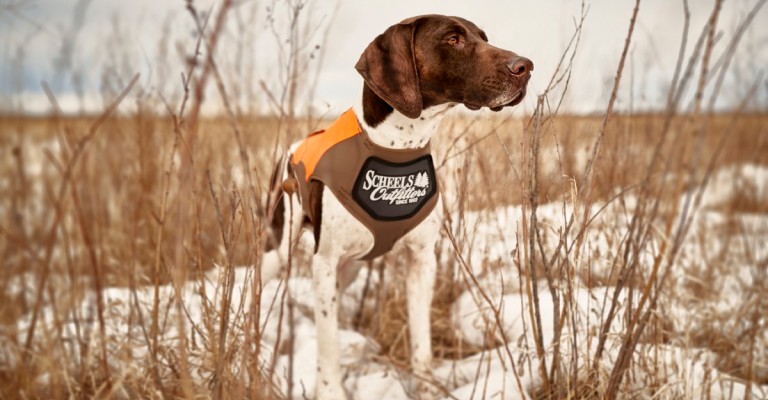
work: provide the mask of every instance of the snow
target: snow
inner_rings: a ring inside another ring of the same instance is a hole
[[[674,288],[661,297],[656,317],[667,323],[665,344],[644,336],[634,353],[635,359],[655,361],[652,368],[635,362],[625,386],[630,398],[700,398],[708,394],[715,398],[745,398],[748,389],[746,383],[717,369],[728,358],[688,340],[698,332],[714,332],[736,343],[752,326],[749,320],[738,317],[762,301],[761,311],[767,309],[765,261],[768,257],[768,219],[763,215],[742,214],[725,216],[715,206],[728,202],[736,190],[749,193],[762,201],[768,201],[768,169],[749,165],[718,170],[704,194],[703,208],[696,214],[690,233],[668,278],[667,286]],[[454,233],[461,241],[459,254],[468,263],[468,272],[457,261],[454,272],[459,279],[473,273],[479,284],[469,284],[450,307],[452,329],[465,343],[486,349],[459,360],[436,360],[433,377],[449,398],[529,399],[542,387],[532,317],[531,283],[520,274],[518,238],[524,216],[520,206],[465,213],[462,229]],[[253,267],[231,268],[235,282],[228,314],[233,343],[243,339],[249,326],[246,320],[254,299],[260,299],[261,361],[266,366],[276,355],[274,381],[279,389],[297,399],[314,398],[317,348],[311,279],[298,276],[265,284],[259,296],[253,294]],[[592,359],[615,289],[594,283],[610,280],[615,251],[635,200],[628,194],[623,201],[605,206],[590,227],[582,254],[575,262],[571,286],[559,282],[554,295],[545,279],[536,282],[547,366],[553,362],[556,305],[570,316],[563,325],[560,352],[564,362],[577,358],[581,364]],[[170,348],[181,340],[211,340],[207,325],[216,320],[210,316],[221,304],[227,268],[215,267],[201,280],[159,287],[161,344]],[[375,340],[351,329],[349,321],[342,318],[340,339],[346,387],[352,399],[407,399],[416,377],[380,356],[381,347]],[[116,372],[142,371],[149,350],[139,319],[149,320],[154,306],[154,286],[136,288],[105,288],[102,293],[105,310],[105,337],[110,353],[130,353],[130,357],[110,358]],[[81,361],[73,343],[80,343],[84,337],[102,339],[96,315],[96,295],[90,292],[65,314],[59,310],[64,304],[48,304],[42,312],[35,338],[42,342],[60,325],[60,338],[66,345],[54,350],[65,352],[73,364]],[[615,315],[609,328],[605,354],[600,361],[602,372],[609,375],[619,351],[628,320],[643,293],[639,290],[619,292]],[[554,203],[540,206],[537,216],[543,227],[545,252],[552,253],[557,245],[557,237],[573,210],[570,204]],[[757,315],[754,375],[764,382],[768,379],[768,313]],[[369,270],[363,267],[341,300],[342,315],[357,315]],[[192,375],[204,383],[211,377],[209,354],[203,345],[189,351],[190,365],[198,371]],[[22,274],[5,284],[6,295],[31,301],[34,277]],[[17,364],[20,344],[1,342],[0,362],[9,365]],[[26,314],[17,324],[18,343],[23,343],[32,317]],[[751,398],[768,399],[768,385],[751,384]],[[641,274],[649,273],[655,247],[641,255]],[[734,225],[741,227],[734,240],[725,244],[720,233]],[[454,259],[454,248],[441,242],[442,259]],[[369,286],[379,285],[378,273],[372,273]],[[96,354],[98,340],[90,340],[91,354]],[[713,267],[717,274],[716,280],[705,277]],[[286,304],[294,308],[292,313],[285,312]],[[287,286],[287,303],[281,302]]]

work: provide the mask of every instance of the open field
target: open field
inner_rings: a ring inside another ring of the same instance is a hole
[[[645,288],[659,293],[620,390],[631,397],[655,394],[665,398],[698,398],[704,387],[734,390],[733,399],[750,389],[758,397],[768,395],[768,339],[766,335],[766,241],[768,237],[768,115],[728,114],[712,116],[703,135],[697,135],[688,116],[675,117],[654,171],[646,185],[658,201],[656,214],[646,214],[647,237],[630,238],[632,217],[643,204],[642,185],[665,119],[659,115],[616,116],[608,126],[595,174],[590,223],[584,230],[565,230],[600,118],[559,116],[541,136],[537,255],[529,270],[524,236],[530,235],[526,121],[487,114],[481,118],[449,117],[435,143],[448,219],[436,254],[441,272],[432,313],[438,385],[458,398],[489,398],[497,391],[507,398],[519,397],[517,378],[527,395],[543,394],[545,382],[538,374],[536,319],[542,324],[545,363],[552,371],[550,390],[587,397],[601,393]],[[261,291],[251,265],[258,265],[266,234],[260,206],[275,150],[291,140],[277,137],[278,120],[246,117],[237,122],[248,161],[244,161],[228,120],[202,119],[197,129],[177,136],[168,118],[141,115],[108,119],[85,141],[95,118],[0,119],[3,147],[0,258],[4,260],[1,291],[2,397],[36,397],[191,397],[193,393],[216,397],[287,395],[288,379],[293,397],[312,392],[314,365],[311,295],[305,256],[297,255],[287,296],[273,281]],[[391,254],[367,267],[346,295],[344,323],[349,375],[346,384],[362,399],[377,390],[399,393],[409,387],[407,334],[400,268],[406,255]],[[616,284],[621,286],[604,354],[591,376],[585,365],[594,357],[602,323],[607,320]],[[690,218],[690,232],[674,244],[668,235]],[[654,266],[677,245],[677,256],[654,277]],[[701,189],[701,200],[686,212],[686,199]],[[705,189],[701,183],[713,156],[712,173]],[[312,130],[307,121],[298,121],[295,130]],[[742,384],[732,389],[729,376]],[[558,248],[562,238],[572,245]]]
[[[342,297],[340,322],[345,388],[353,399],[407,399],[419,382],[428,381],[444,399],[768,399],[768,101],[762,55],[766,34],[755,21],[766,0],[745,1],[725,11],[721,0],[704,4],[683,1],[675,15],[660,15],[668,3],[652,3],[645,17],[639,0],[621,21],[630,23],[615,59],[602,58],[609,41],[588,31],[616,21],[615,9],[597,3],[602,20],[590,21],[586,2],[559,33],[558,50],[537,45],[535,34],[523,42],[539,54],[526,102],[513,111],[450,112],[432,143],[443,202],[443,227],[435,250],[438,277],[431,318],[434,364],[431,376],[415,376],[410,368],[403,267],[412,262],[407,252],[388,254],[367,264]],[[90,2],[78,0],[63,28],[23,17],[37,9],[42,21],[66,8],[0,0],[0,15],[27,29],[10,29],[3,64],[0,134],[0,398],[314,399],[317,348],[308,260],[312,247],[311,234],[298,237],[281,281],[261,282],[259,273],[271,236],[265,205],[271,168],[286,146],[337,117],[316,89],[333,27],[347,25],[334,22],[331,3],[221,1],[202,11],[190,0],[171,10],[149,52],[132,38],[145,32],[121,15],[100,22],[115,28],[104,37],[81,31]],[[50,53],[55,70],[31,94],[48,101],[31,113],[24,109],[33,63],[25,60],[26,45],[47,41],[61,45]],[[589,94],[569,92],[574,87],[604,93],[593,115],[578,115],[569,105],[588,103]],[[543,35],[553,32],[552,14],[529,8],[532,20]],[[97,38],[89,54],[77,35]],[[63,112],[65,102],[80,104],[80,114]],[[370,10],[358,26],[380,16]],[[590,39],[588,54],[578,54]]]

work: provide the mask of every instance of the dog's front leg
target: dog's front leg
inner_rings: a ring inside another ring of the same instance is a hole
[[[431,372],[432,356],[430,314],[437,269],[437,260],[435,256],[435,244],[439,234],[441,223],[441,215],[437,210],[442,210],[440,200],[434,211],[419,225],[404,237],[403,244],[409,256],[409,261],[406,286],[409,330],[411,346],[411,363],[415,379],[416,398],[427,399],[437,397],[438,393],[435,386],[431,384],[432,376]]]
[[[331,262],[328,256],[317,253],[312,257],[313,284],[315,296],[315,305],[314,310],[318,342],[316,396],[318,400],[335,400],[346,399],[342,385],[340,366],[340,347],[338,331],[338,300],[337,265]]]
[[[436,271],[436,260],[432,245],[432,248],[422,248],[412,252],[413,262],[409,267],[407,285],[408,318],[411,343],[411,364],[417,380],[416,390],[419,398],[431,398],[435,395],[433,386],[427,381],[431,379],[432,350],[431,343],[430,311],[433,295]]]

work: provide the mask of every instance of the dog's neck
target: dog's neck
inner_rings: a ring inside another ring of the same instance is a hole
[[[433,106],[423,110],[420,116],[415,119],[409,118],[394,109],[376,94],[365,84],[362,95],[353,107],[363,129],[368,135],[371,141],[380,146],[395,149],[411,149],[422,148],[426,146],[437,129],[443,117],[455,104],[449,103]]]

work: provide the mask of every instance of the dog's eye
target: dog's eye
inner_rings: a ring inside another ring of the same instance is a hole
[[[450,45],[457,45],[460,43],[460,39],[459,35],[453,35],[447,39],[447,43]]]

